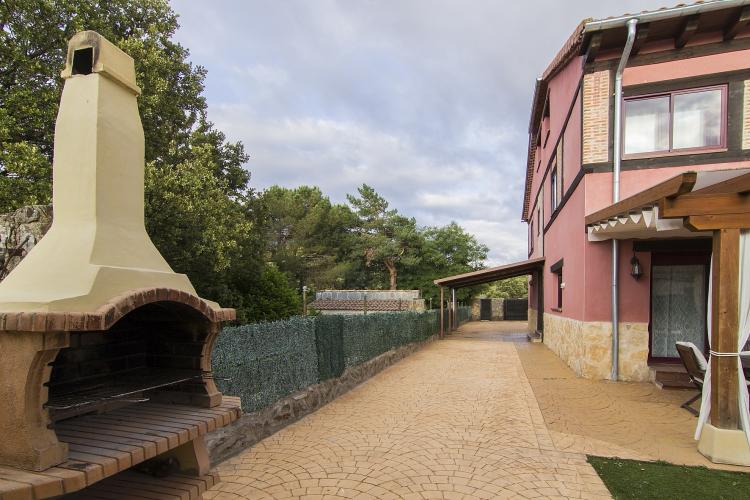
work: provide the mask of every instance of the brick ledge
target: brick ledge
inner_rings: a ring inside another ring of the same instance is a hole
[[[0,313],[0,332],[7,331],[43,332],[58,331],[99,331],[108,329],[124,316],[138,308],[154,302],[172,302],[184,304],[196,310],[213,323],[217,323],[236,319],[236,313],[234,309],[228,308],[215,309],[205,300],[197,296],[181,290],[166,288],[142,288],[132,290],[114,298],[92,313],[72,312],[10,312]]]

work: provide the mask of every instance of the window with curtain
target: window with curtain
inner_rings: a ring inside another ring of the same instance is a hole
[[[701,350],[705,350],[706,320],[706,281],[707,265],[654,265],[652,269],[651,328],[651,356],[658,358],[678,358],[675,341],[688,341],[693,343]]]
[[[624,102],[623,155],[667,154],[673,152],[720,148],[725,146],[726,102],[726,86],[678,91],[658,95],[628,98]]]

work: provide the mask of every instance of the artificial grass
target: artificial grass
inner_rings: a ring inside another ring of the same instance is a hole
[[[750,473],[736,472],[708,469],[704,467],[696,467],[675,465],[664,462],[645,462],[615,458],[588,456],[588,462],[592,465],[616,500],[627,499],[647,500],[652,499],[712,499],[729,500],[750,498]]]

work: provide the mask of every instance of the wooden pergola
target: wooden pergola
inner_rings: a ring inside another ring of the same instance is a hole
[[[442,278],[433,281],[440,289],[440,338],[444,338],[445,333],[444,318],[445,297],[444,293],[446,286],[449,290],[451,298],[448,308],[448,321],[449,331],[457,328],[455,291],[462,288],[485,284],[509,278],[526,275],[539,275],[538,284],[542,282],[540,274],[542,271],[545,259],[541,257],[515,263]],[[541,286],[537,287],[541,290]]]
[[[712,376],[710,381],[711,395],[710,424],[719,429],[736,430],[740,428],[739,390],[737,358],[739,327],[740,233],[742,229],[750,228],[750,168],[708,172],[685,172],[586,217],[587,226],[610,224],[614,227],[629,216],[649,207],[656,207],[660,219],[681,219],[685,228],[694,232],[711,232],[713,241],[711,312],[711,343],[713,351],[723,355],[712,355],[710,359]]]

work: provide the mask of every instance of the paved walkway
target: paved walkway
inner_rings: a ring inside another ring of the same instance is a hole
[[[517,343],[516,348],[553,440],[557,449],[597,455],[648,460],[662,460],[677,464],[695,465],[748,472],[748,467],[736,467],[712,463],[697,451],[697,444],[693,437],[697,419],[679,406],[694,394],[695,390],[661,390],[651,383],[616,383],[578,378],[564,362],[543,344]]]
[[[469,323],[449,339],[431,344],[309,416],[266,439],[218,467],[223,482],[204,496],[208,499],[281,498],[609,498],[608,492],[582,453],[556,449],[517,352],[514,336],[500,333],[498,328],[518,328],[519,323]]]

